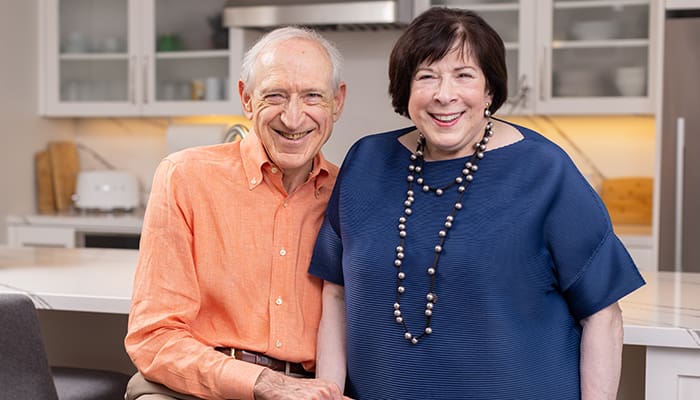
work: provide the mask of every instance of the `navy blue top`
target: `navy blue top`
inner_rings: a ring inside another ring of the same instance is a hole
[[[363,137],[350,149],[343,164],[316,245],[309,273],[345,287],[347,322],[347,345],[349,392],[358,399],[514,399],[563,400],[580,398],[579,372],[580,320],[604,308],[645,283],[612,228],[605,206],[563,150],[534,131],[516,125],[524,138],[516,143],[486,152],[462,201],[464,208],[458,211],[438,262],[435,291],[438,297],[431,323],[434,332],[415,345],[404,339],[404,328],[394,320],[393,307],[396,297],[395,247],[399,244],[398,219],[404,212],[410,151],[398,142],[397,138],[414,127]],[[410,331],[419,334],[425,325],[424,311],[430,281],[425,269],[432,263],[439,232],[458,195],[454,188],[441,197],[416,189],[412,215],[408,218],[404,265],[406,291],[401,298],[401,310]],[[460,172],[467,158],[426,162],[423,175],[428,183],[437,187],[451,182]]]

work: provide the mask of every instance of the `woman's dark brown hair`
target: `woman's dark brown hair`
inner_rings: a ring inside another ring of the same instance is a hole
[[[440,7],[432,7],[414,19],[397,41],[391,53],[389,64],[389,92],[395,112],[403,116],[410,117],[408,113],[408,104],[412,82],[418,66],[424,62],[430,63],[443,59],[453,48],[464,49],[475,60],[485,74],[486,88],[492,94],[491,112],[495,113],[507,98],[507,75],[504,44],[497,32],[478,15],[472,11]]]

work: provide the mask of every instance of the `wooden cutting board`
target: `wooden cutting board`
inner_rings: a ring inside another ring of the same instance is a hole
[[[48,145],[48,151],[52,177],[55,207],[57,211],[61,212],[69,209],[73,204],[72,196],[75,192],[77,176],[80,169],[79,160],[76,145],[72,142],[62,141],[60,142],[50,142]]]
[[[601,197],[607,208],[610,214],[611,219],[614,224],[624,224],[651,225],[652,215],[653,178],[649,177],[623,177],[621,178],[604,179],[602,187]]]
[[[37,209],[40,214],[47,214],[54,213],[56,209],[55,204],[53,188],[53,180],[48,150],[44,150],[36,153],[34,158],[35,176],[37,195]]]

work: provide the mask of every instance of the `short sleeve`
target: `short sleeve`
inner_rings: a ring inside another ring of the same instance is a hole
[[[619,239],[613,232],[609,231],[595,251],[588,264],[574,282],[564,291],[564,295],[575,318],[580,320],[597,312],[615,302],[645,284],[644,280],[637,269],[628,253]]]
[[[553,162],[551,186],[553,195],[549,205],[545,227],[545,236],[553,261],[560,288],[574,317],[580,320],[597,312],[619,300],[645,283],[626,249],[614,232],[608,213],[601,199],[568,158],[564,154]]]
[[[327,281],[340,285],[344,285],[344,281],[342,269],[342,244],[338,229],[338,193],[340,185],[339,179],[330,198],[325,217],[317,238],[309,270],[310,274]]]

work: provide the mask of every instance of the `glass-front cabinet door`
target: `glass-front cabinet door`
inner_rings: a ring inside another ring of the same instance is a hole
[[[539,2],[538,14],[544,17],[539,34],[540,50],[543,54],[537,110],[544,113],[564,113],[570,110],[581,110],[588,113],[653,113],[652,62],[657,51],[654,32],[658,32],[656,21],[655,1],[643,0],[555,0],[550,2]]]
[[[216,114],[233,114],[235,110],[232,103],[238,103],[237,95],[232,86],[229,46],[229,31],[223,27],[221,16],[227,0],[155,0],[147,3],[148,8],[144,13],[144,48],[142,56],[142,68],[144,76],[144,92],[142,93],[145,113],[151,115]]]
[[[221,25],[221,15],[227,0],[42,0],[40,4],[42,24],[42,94],[42,113],[51,116],[153,116],[227,114],[236,114],[240,107],[230,77],[233,70],[230,64],[229,31]]]
[[[125,115],[137,113],[138,107],[135,101],[134,65],[132,60],[135,50],[130,28],[132,11],[128,0],[62,0],[44,2],[43,16],[46,31],[42,67],[46,67],[45,80],[44,105],[47,112],[62,115],[91,115],[100,114],[108,111],[115,115]]]
[[[515,0],[432,0],[431,6],[444,6],[468,9],[476,12],[488,22],[499,34],[504,42],[506,49],[506,59],[508,74],[508,100],[497,113],[502,114],[513,114],[532,113],[534,105],[533,95],[531,89],[535,82],[535,60],[528,48],[532,45],[535,39],[533,24],[534,18],[534,7],[528,6],[527,1]]]

